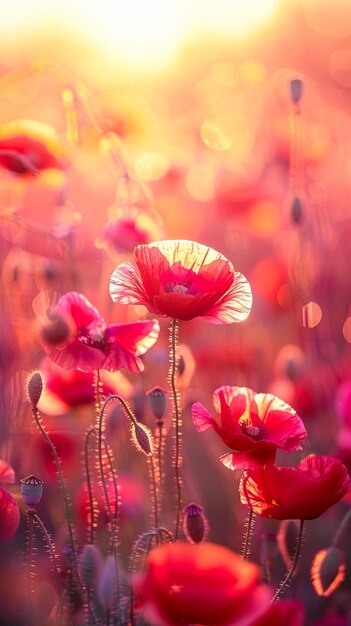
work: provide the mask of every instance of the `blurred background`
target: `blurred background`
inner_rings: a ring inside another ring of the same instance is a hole
[[[196,320],[181,326],[185,368],[182,393],[184,408],[184,471],[189,498],[201,500],[208,513],[212,540],[240,549],[244,517],[236,492],[237,476],[221,466],[218,457],[225,449],[212,433],[199,436],[190,420],[190,404],[198,399],[210,409],[213,390],[223,384],[248,386],[259,392],[271,391],[291,404],[303,418],[309,435],[306,451],[336,455],[351,468],[351,215],[350,211],[351,137],[351,6],[349,0],[180,0],[176,2],[96,0],[26,1],[0,2],[0,69],[1,355],[1,442],[19,478],[32,472],[19,432],[23,426],[22,380],[29,370],[45,366],[40,340],[40,315],[32,300],[44,293],[59,294],[72,289],[83,292],[110,323],[146,316],[144,309],[112,305],[108,292],[109,275],[117,264],[130,257],[135,244],[165,238],[195,239],[224,253],[251,282],[254,299],[252,314],[244,325],[216,327]],[[351,597],[348,583],[328,599],[315,596],[308,572],[314,552],[328,546],[348,504],[343,502],[313,524],[303,570],[292,592],[304,599],[313,623],[341,613],[349,623]],[[145,358],[145,374],[126,379],[124,388],[147,421],[143,392],[153,385],[167,385],[167,325],[164,321],[159,344]],[[67,391],[49,398],[45,408],[55,430],[75,435],[81,415],[67,398]],[[253,558],[262,559],[261,536],[275,537],[277,526],[259,521]],[[20,443],[12,446],[13,423]],[[285,571],[281,560],[275,566]]]

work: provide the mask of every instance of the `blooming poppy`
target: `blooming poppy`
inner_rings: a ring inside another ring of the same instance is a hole
[[[65,151],[53,128],[40,122],[31,120],[16,120],[0,125],[0,167],[1,167],[18,176],[33,176],[38,174],[42,171],[51,168],[62,169],[65,161]]]
[[[119,324],[107,325],[97,309],[81,294],[76,292],[68,292],[60,298],[50,315],[56,324],[57,318],[61,318],[67,325],[67,336],[62,342],[54,344],[43,337],[43,346],[50,359],[59,366],[68,369],[76,368],[85,371],[91,371],[100,369],[111,370],[116,370],[123,367],[130,371],[138,372],[143,370],[143,364],[140,358],[157,340],[159,332],[159,325],[157,320],[150,320]]]
[[[216,431],[226,445],[236,452],[222,455],[221,460],[229,469],[251,469],[274,463],[277,449],[282,449],[288,452],[301,449],[300,443],[307,435],[301,419],[290,406],[272,394],[257,394],[249,388],[243,387],[222,386],[214,392],[213,397],[214,408],[219,417],[220,425],[200,402],[195,403],[192,408],[192,417],[197,430],[201,432],[212,428]]]
[[[270,591],[260,583],[260,571],[257,566],[243,561],[240,557],[225,547],[205,542],[195,546],[187,543],[180,542],[173,544],[165,544],[152,550],[148,557],[145,572],[135,577],[134,586],[138,602],[142,605],[146,618],[156,626],[177,626],[188,624],[219,626],[240,624],[242,626],[249,624],[265,609],[265,602],[269,603]]]
[[[20,520],[20,514],[18,506],[12,495],[4,488],[0,487],[0,542],[6,541],[11,539],[17,530]]]
[[[317,518],[351,491],[351,482],[345,466],[337,459],[331,456],[309,455],[294,468],[270,466],[263,469],[250,470],[244,473],[240,480],[239,489],[241,502],[261,516],[279,520],[290,519],[312,519]]]
[[[134,251],[136,266],[128,262],[122,264],[115,269],[110,278],[110,293],[113,300],[118,303],[144,305],[154,314],[185,320],[201,317],[217,324],[240,322],[246,319],[251,309],[252,297],[249,283],[243,275],[235,271],[231,263],[221,254],[213,249],[193,241],[181,240],[168,240],[137,246]]]

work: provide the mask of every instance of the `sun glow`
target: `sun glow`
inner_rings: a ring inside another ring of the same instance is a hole
[[[200,37],[202,33],[213,33],[223,37],[239,37],[246,36],[248,32],[271,16],[279,0],[204,0],[179,0],[173,2],[161,0],[130,0],[122,3],[116,0],[53,0],[48,3],[41,0],[34,0],[24,3],[20,0],[14,0],[7,8],[0,27],[0,32],[9,34],[18,38],[22,32],[29,33],[35,28],[55,29],[67,23],[70,30],[87,37],[113,59],[129,63],[137,67],[153,66],[161,67],[167,64],[177,52],[183,42],[193,36]]]

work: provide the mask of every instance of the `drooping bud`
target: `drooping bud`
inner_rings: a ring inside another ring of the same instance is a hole
[[[100,575],[102,567],[102,556],[97,546],[90,544],[86,544],[79,556],[78,564],[79,574],[84,584],[88,590],[93,589]]]
[[[41,374],[39,371],[34,371],[29,377],[27,381],[27,392],[28,396],[33,408],[36,408],[41,396],[43,389],[43,382]]]
[[[112,604],[114,595],[116,588],[116,565],[114,556],[111,555],[107,557],[99,579],[98,588],[98,598],[103,607],[106,609],[110,608]]]
[[[188,503],[183,510],[184,517],[183,526],[183,530],[187,540],[191,543],[200,543],[206,539],[208,532],[208,522],[206,516],[205,516],[203,507],[195,503]]]
[[[153,440],[151,431],[143,424],[139,422],[133,422],[131,427],[131,431],[132,439],[138,451],[142,452],[148,456],[153,455]]]
[[[314,558],[311,569],[311,576],[312,584],[317,595],[327,597],[331,595],[345,579],[345,558],[343,552],[339,549],[332,546],[330,548],[319,551]]]
[[[163,418],[167,409],[168,397],[167,391],[160,387],[156,386],[146,392],[150,408],[158,422],[163,420]]]
[[[291,568],[295,553],[298,540],[299,530],[299,524],[297,520],[283,520],[279,527],[279,531],[277,535],[277,542],[280,553],[288,570]],[[294,576],[296,575],[297,569],[296,567]]]
[[[296,224],[300,224],[303,218],[302,202],[298,196],[294,196],[291,206],[291,217],[292,221]]]
[[[49,321],[42,329],[41,334],[43,341],[51,345],[55,345],[62,344],[67,341],[70,331],[68,324],[62,316],[56,314],[52,314]]]
[[[300,101],[301,98],[303,93],[303,89],[304,85],[302,80],[300,79],[294,79],[290,81],[290,95],[293,103],[296,104]]]
[[[38,504],[41,500],[43,492],[43,481],[33,475],[31,475],[19,481],[21,482],[21,492],[22,498],[24,502],[27,506],[32,507]]]

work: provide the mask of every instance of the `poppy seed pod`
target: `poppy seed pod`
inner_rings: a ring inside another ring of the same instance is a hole
[[[154,415],[157,420],[162,420],[166,411],[167,407],[168,399],[168,395],[167,391],[161,388],[156,386],[146,392],[148,399],[149,405]]]
[[[28,379],[27,386],[27,393],[30,401],[33,407],[36,408],[41,396],[43,389],[43,382],[41,374],[39,371],[36,371],[31,374]]]
[[[343,552],[339,549],[332,546],[327,549],[319,551],[314,558],[311,569],[311,576],[312,584],[317,595],[319,596],[328,597],[333,593],[345,578],[345,558]]]
[[[208,532],[208,522],[205,516],[203,507],[195,503],[190,503],[183,509],[184,517],[183,530],[187,540],[191,543],[200,543],[206,539]]]
[[[41,500],[43,492],[43,481],[33,475],[31,475],[21,480],[21,493],[23,501],[26,505],[31,507],[37,505]]]
[[[293,103],[296,104],[300,101],[301,98],[303,93],[303,89],[304,85],[302,80],[300,79],[294,79],[290,81],[290,95]]]

